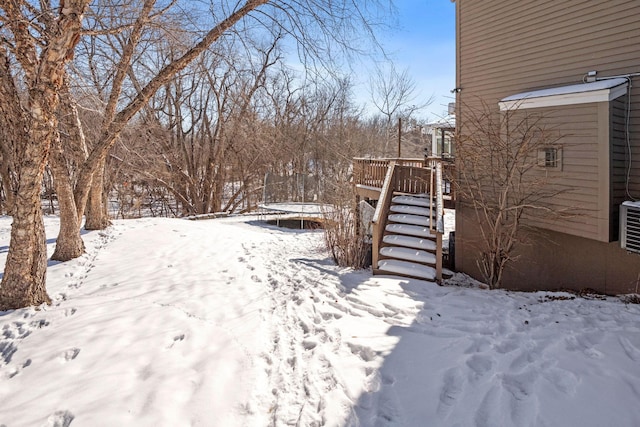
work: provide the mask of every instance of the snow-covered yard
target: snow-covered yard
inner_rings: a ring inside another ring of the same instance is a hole
[[[640,426],[640,306],[623,304],[618,298],[573,299],[569,294],[493,292],[467,286],[444,286],[413,280],[379,277],[334,266],[323,249],[322,233],[274,228],[244,216],[212,220],[147,219],[118,221],[106,231],[85,233],[87,255],[66,263],[50,263],[48,285],[53,305],[0,313],[0,424],[9,427],[34,426],[457,426]],[[0,264],[6,256],[11,218],[0,218]],[[51,245],[57,233],[57,218],[45,218]],[[456,276],[453,281],[469,283],[464,277]]]

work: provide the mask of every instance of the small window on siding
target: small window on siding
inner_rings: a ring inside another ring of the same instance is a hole
[[[555,169],[560,170],[562,169],[562,149],[558,147],[545,147],[538,150],[538,166],[545,168]]]

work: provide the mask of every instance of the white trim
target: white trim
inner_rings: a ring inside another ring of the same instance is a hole
[[[538,108],[589,103],[605,102],[609,102],[623,95],[627,92],[627,87],[628,83],[626,78],[615,78],[593,82],[570,85],[520,93],[504,98],[498,103],[501,111],[516,109]]]

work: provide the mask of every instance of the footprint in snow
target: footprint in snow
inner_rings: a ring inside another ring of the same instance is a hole
[[[2,341],[0,344],[0,361],[3,364],[9,364],[13,356],[17,351],[17,348],[12,341]]]
[[[491,343],[489,339],[484,337],[482,337],[477,339],[473,339],[472,344],[465,350],[464,354],[471,354],[486,351],[491,347]]]
[[[75,417],[71,412],[67,411],[57,411],[48,417],[47,422],[43,427],[69,427],[71,423]]]
[[[5,324],[2,329],[2,335],[0,338],[3,338],[9,340],[0,342],[0,346],[5,343],[5,349],[9,344],[13,345],[10,341],[22,339],[30,335],[33,329],[26,327],[24,322],[14,322],[11,324]],[[2,354],[2,351],[0,347],[0,354]],[[30,325],[33,327],[33,321]]]
[[[31,321],[29,325],[34,328],[40,329],[42,328],[50,325],[50,322],[44,319],[41,319],[37,321]]]
[[[75,359],[78,355],[80,353],[80,349],[78,348],[72,348],[67,350],[60,355],[60,357],[63,361],[68,362]]]
[[[171,348],[177,343],[185,340],[186,335],[183,333],[181,334],[175,335],[172,339],[172,341],[168,344],[166,348],[168,349]]]
[[[477,354],[474,354],[466,361],[466,365],[472,370],[469,374],[469,381],[475,381],[479,379],[484,375],[492,370],[495,364],[495,359],[490,356]]]
[[[619,337],[619,341],[626,355],[633,361],[640,361],[640,350],[627,338],[622,336]]]
[[[464,383],[464,379],[462,371],[460,368],[451,368],[446,371],[443,378],[443,382],[438,405],[437,412],[440,416],[445,417],[451,412],[455,403],[463,389]]]
[[[328,320],[339,319],[343,317],[342,314],[336,312],[330,313],[332,312],[320,312],[320,316],[321,316],[323,320],[327,321]]]
[[[602,339],[601,334],[596,334],[585,333],[581,334],[569,336],[565,339],[566,349],[569,351],[581,351],[588,357],[594,359],[601,359],[605,356],[601,352],[593,348],[594,345],[599,343]]]
[[[308,340],[303,340],[302,345],[303,343],[303,348],[308,351],[315,349],[316,345],[317,347],[317,342],[311,339],[306,339]]]
[[[475,423],[477,427],[492,427],[502,425],[504,421],[502,418],[501,409],[499,408],[500,398],[500,389],[498,385],[493,385],[485,395],[475,415]]]
[[[504,374],[502,378],[502,385],[507,392],[506,397],[508,398],[504,401],[508,406],[508,412],[514,425],[522,426],[527,425],[533,425],[538,415],[538,399],[535,390],[536,382],[539,376],[537,370],[531,368],[531,370],[516,374]]]
[[[363,361],[367,362],[371,362],[375,358],[376,354],[373,350],[367,347],[356,344],[348,343],[348,347],[349,346],[352,353],[353,354],[360,357]]]
[[[592,359],[602,359],[604,358],[604,354],[599,351],[592,348],[591,348],[584,350],[584,354],[588,357]]]
[[[577,376],[570,371],[553,367],[543,367],[541,373],[543,378],[551,383],[556,389],[565,394],[572,396],[575,394],[579,380]]]
[[[511,352],[519,348],[519,340],[517,339],[512,338],[504,341],[500,343],[494,345],[495,350],[499,353],[502,354],[506,354]]]

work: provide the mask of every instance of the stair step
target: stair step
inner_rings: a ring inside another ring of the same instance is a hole
[[[424,207],[430,207],[430,198],[423,196],[396,196],[392,198],[392,202],[396,204],[410,205]]]
[[[412,236],[423,237],[427,237],[431,236],[429,228],[423,226],[403,224],[390,224],[385,227],[385,230],[391,233],[407,235]]]
[[[434,268],[427,266],[410,262],[391,259],[387,259],[378,261],[378,270],[382,271],[410,276],[432,281],[435,280],[436,275],[436,271]]]
[[[424,264],[431,264],[435,265],[436,261],[436,256],[432,253],[421,250],[414,249],[401,247],[384,247],[380,249],[380,255],[386,257],[409,261],[416,262]]]
[[[397,204],[390,206],[390,211],[396,213],[408,214],[415,215],[419,215],[423,216],[428,217],[430,213],[430,209],[428,208],[411,205],[403,205]],[[432,212],[433,215],[436,212]]]
[[[436,244],[434,240],[395,234],[397,235],[385,235],[383,238],[383,242],[387,244],[392,245],[423,250],[432,251],[436,251]]]
[[[388,216],[388,221],[398,223],[415,225],[428,226],[429,224],[429,218],[422,216],[417,215],[401,214],[392,214]]]

